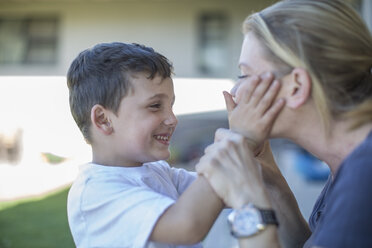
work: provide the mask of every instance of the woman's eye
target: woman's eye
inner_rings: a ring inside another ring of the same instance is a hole
[[[247,74],[243,74],[245,75],[238,75],[238,79],[241,79],[249,77],[249,75]]]

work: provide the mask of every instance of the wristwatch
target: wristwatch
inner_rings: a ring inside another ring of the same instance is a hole
[[[279,225],[274,211],[270,209],[260,209],[255,206],[251,203],[245,205],[238,209],[234,209],[228,216],[228,221],[232,235],[237,238],[241,238],[253,236],[253,235],[257,234],[265,229],[266,225],[270,224]]]

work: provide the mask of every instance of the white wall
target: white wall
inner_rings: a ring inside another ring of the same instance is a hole
[[[0,110],[1,116],[0,135],[19,127],[23,132],[23,161],[33,161],[39,157],[42,152],[48,152],[62,156],[71,158],[84,157],[86,158],[90,156],[90,149],[85,143],[83,137],[73,119],[70,112],[68,97],[68,90],[65,76],[0,76]],[[230,90],[234,83],[230,80],[214,79],[189,79],[175,78],[174,83],[176,98],[174,109],[176,115],[223,110],[225,109],[225,103],[223,98],[222,91],[226,90]]]

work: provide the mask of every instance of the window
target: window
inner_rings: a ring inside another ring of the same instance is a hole
[[[346,2],[350,4],[359,14],[361,14],[362,6],[362,0],[346,0]]]
[[[58,22],[57,18],[0,18],[0,64],[48,64],[56,62],[57,52],[57,34]]]
[[[360,5],[362,15],[366,22],[368,27],[372,33],[372,1],[368,0],[363,0]]]
[[[223,75],[227,67],[228,67],[227,62],[228,56],[227,52],[228,34],[228,17],[223,13],[216,13],[205,13],[200,16],[198,21],[199,31],[199,35],[198,68],[201,73],[206,76],[216,76]]]
[[[358,12],[363,18],[369,29],[372,31],[372,1],[370,0],[348,0],[348,1]]]

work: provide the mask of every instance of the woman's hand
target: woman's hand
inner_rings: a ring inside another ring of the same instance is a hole
[[[267,73],[260,77],[254,76],[244,78],[232,89],[231,94],[224,92],[224,95],[228,114],[230,129],[243,135],[249,139],[249,146],[257,155],[265,139],[267,139],[277,115],[284,106],[284,100],[282,99],[275,100],[280,89],[280,83],[278,80],[274,80],[272,73]]]
[[[268,195],[265,188],[261,173],[261,167],[254,157],[254,155],[249,148],[248,139],[241,135],[226,129],[219,129],[216,133],[216,142],[207,148],[204,155],[196,166],[196,171],[201,175],[205,176],[215,191],[223,200],[225,204],[234,208],[238,208],[247,203],[252,202],[256,205],[263,208],[269,208],[271,207]]]

